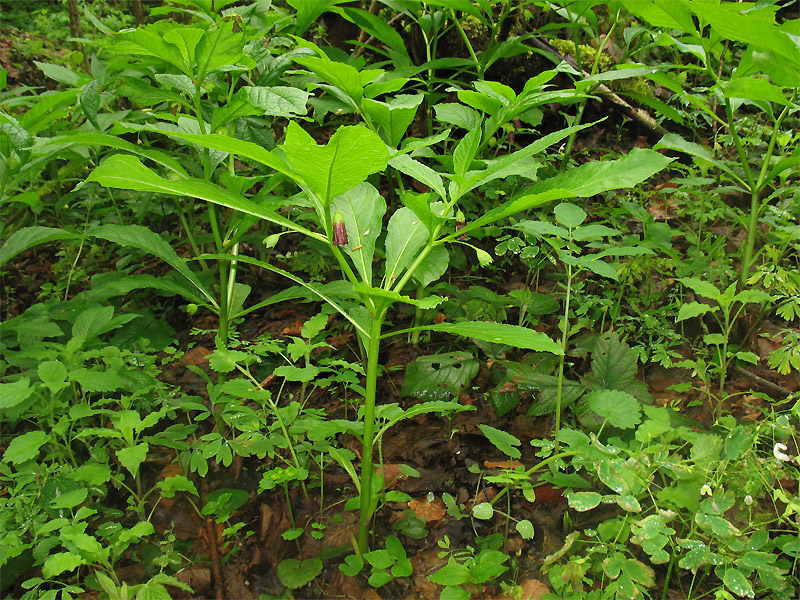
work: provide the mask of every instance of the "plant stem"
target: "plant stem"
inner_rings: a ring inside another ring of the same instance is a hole
[[[373,452],[375,429],[375,410],[381,331],[386,309],[380,309],[376,314],[372,315],[369,331],[369,337],[367,349],[367,362],[363,420],[364,426],[362,456],[361,489],[358,544],[361,553],[367,552],[369,548],[369,530],[374,505],[372,485],[373,469]]]
[[[563,395],[564,369],[565,360],[567,345],[569,337],[569,314],[571,294],[572,270],[572,266],[567,263],[567,285],[564,314],[562,324],[561,353],[559,358],[558,379],[556,405],[555,438],[555,453],[558,454],[559,450],[559,435],[561,423],[561,418]]]

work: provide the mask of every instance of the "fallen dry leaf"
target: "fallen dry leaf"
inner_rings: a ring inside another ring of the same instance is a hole
[[[427,522],[434,521],[438,521],[442,519],[446,513],[446,509],[443,502],[440,498],[436,498],[432,501],[427,501],[427,499],[413,499],[408,502],[408,508],[412,510],[419,518],[423,519]]]
[[[484,461],[485,468],[490,469],[511,469],[522,468],[524,465],[520,461],[514,460],[512,461],[507,460],[503,461]]]

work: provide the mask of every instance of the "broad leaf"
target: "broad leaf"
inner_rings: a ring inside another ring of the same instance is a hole
[[[385,280],[390,287],[402,274],[429,239],[429,233],[423,222],[413,211],[406,207],[402,207],[393,214],[389,221],[386,242],[386,269]]]
[[[304,115],[307,111],[308,93],[297,88],[285,86],[275,87],[246,87],[242,88],[250,104],[262,110],[264,115],[285,117],[290,118],[296,115]]]
[[[30,226],[19,230],[12,234],[0,248],[0,266],[1,266],[22,252],[32,247],[46,242],[69,239],[73,239],[81,237],[73,233],[61,229],[41,226]]]
[[[495,343],[508,345],[519,348],[542,352],[549,352],[561,356],[562,351],[559,345],[545,334],[528,328],[503,323],[476,321],[466,321],[457,323],[446,323],[421,327],[418,329],[445,332]]]
[[[492,444],[505,455],[513,459],[517,459],[521,457],[521,451],[515,447],[521,444],[520,440],[514,436],[506,432],[484,424],[478,424],[478,426],[483,433]]]
[[[389,164],[394,168],[434,190],[442,199],[446,199],[446,192],[442,182],[441,176],[434,170],[413,158],[407,154],[402,154],[394,157],[389,160]]]
[[[197,288],[200,292],[212,305],[217,306],[213,294],[205,288],[196,275],[177,254],[171,246],[157,234],[140,225],[104,225],[92,231],[91,236],[104,239],[123,246],[134,247],[149,253],[165,261]],[[93,171],[91,178],[110,161],[108,161]],[[128,159],[142,165],[133,157],[121,157],[117,157]],[[97,180],[102,183],[106,181],[101,173]]]
[[[479,365],[470,353],[463,352],[450,353],[419,357],[406,367],[405,378],[401,390],[401,396],[410,396],[427,401],[456,399],[462,389],[471,382],[478,373]]]
[[[339,212],[342,216],[348,233],[348,244],[342,248],[351,258],[363,281],[369,285],[372,285],[372,267],[375,245],[382,228],[382,220],[386,210],[386,201],[373,186],[367,183],[363,183],[338,197],[332,202],[332,213]]]
[[[629,429],[638,425],[641,419],[641,409],[639,401],[632,395],[623,391],[606,389],[590,392],[585,398],[591,410],[604,419],[613,427],[624,429]]]
[[[627,156],[611,161],[594,161],[577,167],[533,185],[529,190],[535,194],[557,189],[568,190],[571,197],[588,197],[612,189],[632,187],[665,168],[673,160],[654,151],[634,148]]]
[[[423,99],[423,93],[414,95],[399,95],[392,97],[387,103],[371,99],[364,99],[361,104],[371,119],[378,125],[387,144],[395,149],[402,140],[404,135],[416,116],[417,110]]]
[[[233,21],[227,21],[219,24],[213,29],[206,31],[196,48],[196,77],[198,82],[203,82],[208,75],[229,65],[234,65],[242,59],[242,50],[246,40],[244,32],[236,33],[233,29],[234,25]]]
[[[288,161],[294,171],[325,206],[329,205],[332,199],[348,191],[365,180],[371,174],[384,170],[388,164],[389,153],[386,145],[378,135],[361,126],[347,126],[339,128],[326,145],[318,146],[312,137],[294,122],[290,122],[286,132],[286,140],[283,146]]]
[[[160,177],[134,157],[116,155],[107,159],[91,173],[87,181],[96,181],[107,187],[170,194],[201,199],[255,216],[261,219],[278,224],[297,232],[327,242],[326,237],[308,230],[268,209],[262,207],[253,202],[235,194],[224,188],[199,179],[168,180]],[[253,144],[241,142],[260,149],[266,153],[267,151]],[[187,134],[178,137],[187,138],[192,137]]]
[[[50,436],[43,431],[31,431],[15,437],[11,441],[5,451],[2,458],[2,462],[9,462],[15,464],[21,464],[38,456],[41,447],[50,440]]]

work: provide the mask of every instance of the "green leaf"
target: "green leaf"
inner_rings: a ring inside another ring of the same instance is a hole
[[[681,305],[676,321],[679,322],[705,314],[713,310],[709,305],[697,302],[692,302],[690,303]]]
[[[533,539],[535,534],[534,528],[532,524],[527,518],[516,523],[515,527],[517,531],[523,539]]]
[[[70,232],[61,229],[41,226],[29,226],[21,229],[10,235],[0,249],[0,266],[4,265],[8,261],[22,252],[34,246],[51,241],[80,238],[80,236]]]
[[[712,29],[724,38],[730,40],[748,43],[758,48],[769,50],[777,54],[797,72],[800,68],[800,51],[795,41],[773,24],[762,21],[745,14],[738,14],[739,9],[736,5],[727,7],[705,3],[687,2],[686,6],[706,23],[710,24]]]
[[[486,520],[491,519],[494,513],[494,510],[492,506],[489,502],[484,502],[477,504],[473,507],[472,512],[473,516],[478,519],[482,520]]]
[[[721,296],[720,291],[710,282],[693,277],[685,277],[678,280],[686,287],[687,287],[699,295],[714,300],[718,300]]]
[[[34,61],[34,63],[42,72],[46,76],[58,82],[74,87],[78,87],[85,76],[80,75],[65,67],[56,64]]]
[[[307,56],[303,57],[294,57],[295,62],[305,67],[326,82],[336,87],[348,97],[353,108],[360,106],[363,98],[364,89],[359,71],[350,65],[315,56]],[[310,3],[314,0],[300,0],[305,3]]]
[[[435,308],[446,299],[437,295],[425,296],[419,299],[412,298],[394,291],[381,288],[371,287],[359,282],[353,288],[355,292],[374,299],[383,300],[389,300],[392,302],[403,302],[414,306],[418,306],[424,310]]]
[[[592,509],[599,505],[602,499],[602,495],[596,492],[573,492],[568,494],[568,503],[571,508],[580,512],[584,512]]]
[[[434,247],[416,269],[412,277],[420,285],[425,288],[438,280],[446,271],[450,261],[450,256],[447,250],[444,246],[439,245]]]
[[[390,159],[389,164],[394,168],[434,190],[441,199],[447,198],[441,175],[426,165],[414,159],[407,154],[400,154]]]
[[[417,254],[429,239],[429,232],[420,218],[410,209],[406,207],[400,207],[389,219],[386,241],[386,269],[385,280],[390,287],[402,275],[407,266],[409,266]]]
[[[515,447],[521,444],[520,440],[514,436],[506,432],[484,424],[477,425],[490,442],[505,455],[513,459],[517,459],[521,457],[521,451]]]
[[[165,27],[166,23],[158,23],[144,27],[140,27],[133,31],[121,33],[112,39],[111,52],[136,56],[147,56],[168,62],[182,71],[185,75],[193,75],[192,70],[186,62],[177,46],[165,40],[166,35]],[[175,23],[169,23],[174,27]]]
[[[0,410],[11,408],[20,404],[29,398],[34,391],[29,378],[24,377],[12,383],[0,383]]]
[[[637,371],[637,359],[635,354],[627,343],[620,340],[618,334],[612,330],[601,335],[595,344],[592,355],[592,373],[589,381],[594,385],[603,389],[617,389],[624,390],[630,388],[634,384]]]
[[[477,127],[468,132],[456,146],[453,152],[453,162],[455,174],[459,176],[464,176],[469,169],[471,163],[475,156],[481,141],[481,129]]]
[[[337,197],[332,203],[331,211],[334,215],[337,211],[342,215],[348,235],[348,244],[342,248],[349,255],[362,279],[368,285],[372,285],[372,275],[374,251],[376,242],[382,230],[382,220],[386,210],[386,202],[377,190],[370,183],[364,183]]]
[[[85,501],[88,496],[88,489],[84,488],[80,488],[63,493],[55,497],[54,499],[50,501],[50,506],[55,509],[70,509],[76,507]]]
[[[576,205],[569,203],[561,203],[554,208],[554,214],[556,218],[561,224],[570,229],[574,229],[582,224],[586,220],[587,216],[586,212]]]
[[[313,365],[308,365],[304,367],[298,367],[291,365],[282,365],[274,370],[274,375],[285,378],[288,381],[293,381],[306,383],[312,381],[320,373],[320,369]]]
[[[177,271],[201,292],[212,305],[216,307],[216,302],[212,293],[206,289],[195,274],[177,254],[173,248],[161,237],[145,227],[138,225],[105,225],[91,231],[91,235],[127,247],[134,247],[149,253],[163,260]],[[120,161],[127,164],[131,160],[144,170],[145,169],[138,160],[132,157],[124,157],[119,156],[111,158],[129,159]],[[110,159],[97,168],[89,177],[93,178],[97,172],[110,164]],[[101,172],[97,180],[106,179]],[[113,184],[108,187],[117,187]]]
[[[193,482],[192,482],[184,475],[180,474],[168,477],[162,481],[159,481],[156,485],[160,489],[162,498],[172,498],[179,492],[186,492],[199,497],[199,494]]]
[[[83,336],[87,342],[92,340],[102,333],[109,331],[109,326],[112,322],[114,309],[112,306],[95,306],[83,310],[75,319],[72,329],[72,337]]]
[[[423,327],[419,329],[451,333],[495,343],[504,344],[519,348],[533,350],[539,352],[548,352],[558,355],[563,353],[560,346],[545,334],[523,327],[493,322],[473,321],[466,321],[457,323],[445,323]]]
[[[100,80],[95,79],[86,84],[80,96],[80,101],[81,107],[87,119],[96,129],[100,129],[97,118],[100,101],[99,90],[101,84]]]
[[[623,391],[606,389],[590,392],[586,397],[590,409],[598,415],[607,420],[611,426],[623,429],[634,428],[641,421],[641,410],[639,401],[632,395]]]
[[[300,36],[304,34],[313,22],[317,20],[321,15],[332,7],[344,1],[345,0],[287,0],[287,4],[296,10],[295,21],[295,33]]]
[[[677,29],[689,33],[697,33],[693,22],[691,13],[684,2],[673,2],[666,4],[661,0],[623,0],[623,4],[628,11],[640,17],[652,25],[666,29]]]
[[[434,106],[434,112],[437,120],[443,123],[452,124],[469,131],[479,128],[481,124],[482,119],[479,113],[473,109],[458,103],[448,102],[449,103],[438,104]]]
[[[55,393],[69,385],[67,381],[67,368],[63,363],[57,360],[45,361],[38,365],[37,372],[42,383],[53,393]],[[0,392],[0,396],[4,395],[4,392]],[[0,405],[2,405],[3,401],[0,401]]]
[[[784,95],[780,87],[774,85],[765,79],[757,78],[737,78],[726,82],[724,81],[719,83],[725,96],[731,98],[738,98],[759,101],[773,102],[782,105],[791,105],[791,103]]]
[[[308,584],[321,573],[323,565],[322,561],[318,557],[304,560],[288,559],[278,564],[277,571],[278,578],[282,585],[290,589],[296,589],[304,587]]]
[[[388,164],[389,152],[385,144],[378,135],[361,126],[345,126],[338,129],[325,146],[318,146],[312,137],[294,122],[290,122],[286,132],[286,140],[283,146],[288,161],[292,168],[325,206],[329,205],[332,199],[348,191],[364,181],[371,174],[384,170]]]
[[[42,568],[42,576],[47,579],[52,579],[65,572],[73,570],[79,566],[85,564],[84,559],[79,555],[69,552],[61,552],[48,555]]]
[[[470,573],[469,569],[465,566],[457,562],[451,557],[446,565],[428,577],[431,582],[441,585],[450,586],[456,586],[461,585],[469,581]],[[492,510],[491,505],[489,505],[489,509]]]
[[[241,60],[243,47],[246,40],[244,32],[238,33],[233,31],[234,24],[232,20],[218,24],[215,28],[205,32],[197,44],[195,53],[196,69],[196,80],[202,83],[210,73],[220,70],[224,70],[224,67],[235,64]]]
[[[249,200],[235,194],[222,187],[198,179],[168,180],[162,178],[146,167],[135,157],[116,155],[106,160],[91,173],[87,181],[96,181],[107,187],[177,195],[201,199],[257,217],[266,221],[281,225],[293,231],[327,242],[326,236],[312,232],[288,219]],[[240,150],[245,143],[248,148],[255,147],[261,149],[261,155],[268,155],[271,161],[275,161],[274,157],[265,150],[254,144],[240,141],[235,147]],[[172,135],[181,139],[193,140],[193,134]],[[101,231],[113,226],[102,226]],[[224,136],[217,136],[229,140],[234,139]],[[215,136],[205,136],[210,139]],[[283,169],[288,172],[284,164]]]
[[[291,118],[296,115],[305,115],[307,111],[308,93],[297,88],[285,86],[275,87],[254,87],[246,86],[242,88],[249,103],[262,110],[264,115]]]
[[[754,598],[755,594],[751,584],[741,571],[738,569],[730,567],[725,567],[722,579],[724,585],[735,594],[740,597],[744,596],[750,598]]]
[[[469,353],[461,352],[450,353],[419,357],[406,367],[405,379],[401,388],[401,396],[411,396],[424,400],[446,400],[453,397],[457,398],[461,390],[472,381],[477,374],[479,369],[478,363]]]
[[[121,449],[116,452],[117,459],[131,474],[135,478],[138,474],[141,464],[146,460],[149,449],[149,444],[145,442],[131,447]]]
[[[419,106],[424,98],[423,94],[414,95],[398,95],[390,98],[387,103],[371,99],[362,99],[362,106],[374,123],[378,125],[384,139],[388,145],[394,148],[398,147],[416,115]]]
[[[25,433],[12,439],[5,451],[3,455],[2,462],[9,462],[15,464],[21,464],[38,456],[41,447],[49,441],[51,437],[46,433],[38,430]]]
[[[668,166],[672,160],[653,150],[634,148],[631,152],[622,158],[610,161],[592,161],[535,184],[528,189],[533,195],[555,190],[567,190],[569,196],[588,197],[612,189],[633,187]]]

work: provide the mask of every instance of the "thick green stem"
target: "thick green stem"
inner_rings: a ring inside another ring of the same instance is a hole
[[[757,180],[751,190],[751,204],[745,244],[745,252],[742,262],[738,290],[743,289],[752,267],[757,228],[760,214],[760,199],[761,191],[765,185],[767,176],[778,135],[780,131],[780,126],[789,109],[789,105],[786,105],[776,120],[766,153],[763,158],[761,171]],[[791,103],[793,105],[799,91],[795,90],[792,96]],[[732,131],[732,110],[729,116]],[[739,138],[734,137],[734,142]]]
[[[370,324],[367,351],[367,362],[363,420],[364,426],[362,456],[362,467],[360,484],[361,488],[358,544],[361,553],[367,552],[369,548],[369,531],[374,506],[372,485],[373,469],[373,453],[375,430],[375,409],[381,333],[385,310],[380,310],[377,314],[373,315]]]

